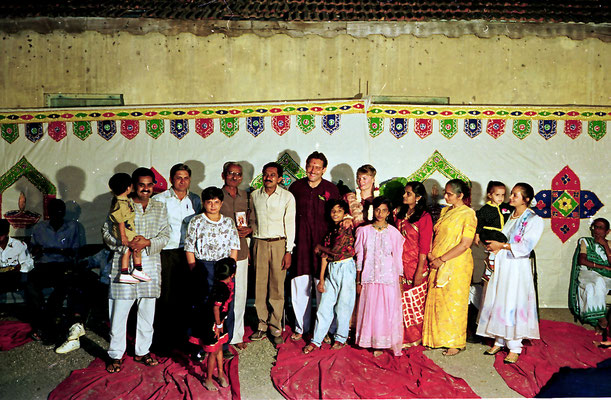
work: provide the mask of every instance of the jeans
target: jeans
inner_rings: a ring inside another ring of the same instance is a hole
[[[348,337],[350,325],[350,321],[355,303],[356,291],[356,268],[354,259],[350,258],[335,262],[330,262],[327,268],[328,276],[325,280],[324,286],[325,292],[322,294],[316,317],[316,323],[312,343],[319,346],[327,333],[335,317],[337,321],[337,329],[335,335],[335,342],[345,343]]]

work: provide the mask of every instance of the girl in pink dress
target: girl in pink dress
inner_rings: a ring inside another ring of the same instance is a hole
[[[395,356],[401,356],[403,333],[401,295],[401,278],[403,274],[402,255],[404,238],[396,228],[389,224],[391,216],[390,208],[391,204],[388,198],[382,196],[374,199],[373,203],[374,213],[374,220],[372,224],[359,227],[356,233],[355,251],[357,258],[357,294],[360,294],[356,332],[356,345],[365,348],[373,348],[376,357],[382,354],[382,349],[391,349]]]

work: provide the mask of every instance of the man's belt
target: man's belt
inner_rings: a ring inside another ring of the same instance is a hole
[[[273,242],[281,240],[285,240],[287,238],[283,237],[277,237],[275,238],[255,238],[258,240],[269,242]]]

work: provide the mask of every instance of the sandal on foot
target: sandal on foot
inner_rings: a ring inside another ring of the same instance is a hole
[[[303,335],[299,333],[293,333],[290,337],[291,340],[294,341],[298,341],[302,339]]]
[[[229,383],[225,377],[219,377],[218,379],[219,385],[223,388],[229,387]]]
[[[332,342],[332,341],[329,335],[326,335],[323,340],[323,342],[327,344],[331,344]]]
[[[319,347],[312,343],[311,343],[302,349],[304,350],[302,350],[304,354],[308,354],[318,349],[319,349]]]
[[[346,346],[346,344],[344,343],[338,342],[336,341],[331,348],[333,350],[339,350]]]
[[[140,356],[136,356],[134,357],[134,361],[142,364],[149,367],[159,365],[158,361],[151,357],[150,353],[145,354],[147,355]]]
[[[121,371],[123,359],[111,359],[107,361],[106,366],[106,371],[109,373],[117,373]]]
[[[454,356],[465,350],[465,348],[449,348],[445,350],[442,353],[443,356]],[[455,352],[453,351],[451,352],[450,350],[455,350]]]
[[[218,388],[215,386],[213,381],[204,380],[203,385],[208,391],[218,391]]]
[[[514,364],[518,361],[519,355],[519,354],[511,352],[510,351],[506,357],[505,356],[504,363],[509,364]]]
[[[494,346],[484,351],[485,356],[486,355],[494,355],[498,353],[498,352],[502,350],[502,348],[498,346]]]
[[[373,352],[373,356],[377,358],[378,357],[380,357],[383,353],[383,351],[381,350],[374,350]]]

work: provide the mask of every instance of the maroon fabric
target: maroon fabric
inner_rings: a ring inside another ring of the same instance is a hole
[[[525,397],[534,397],[555,373],[559,371],[561,367],[580,368],[589,368],[596,367],[597,363],[611,358],[611,349],[599,349],[591,342],[602,339],[595,332],[570,323],[540,320],[540,340],[525,341],[522,353],[516,364],[504,364],[503,360],[507,354],[507,350],[497,353],[494,366],[509,387]]]
[[[305,356],[301,351],[306,343],[302,340],[293,343],[289,338],[290,331],[284,334],[286,344],[280,345],[276,363],[271,372],[272,382],[286,399],[331,399],[354,398],[479,398],[464,380],[449,375],[423,354],[423,347],[419,346],[404,350],[404,356],[394,358],[388,350],[376,359],[368,350],[347,346],[340,350],[331,350],[329,345],[323,343],[322,347]]]
[[[17,321],[0,321],[0,351],[7,351],[31,341],[32,340],[29,335],[32,329],[28,323]]]
[[[132,357],[125,357],[121,371],[112,375],[105,370],[105,362],[100,359],[94,360],[87,368],[73,371],[70,376],[56,387],[49,395],[49,400],[78,399],[93,399],[97,400],[126,398],[139,399],[225,399],[240,398],[240,391],[238,373],[238,356],[224,363],[224,369],[230,384],[230,388],[221,388],[217,385],[219,391],[213,392],[206,390],[203,386],[202,382],[205,376],[206,364],[191,361],[187,356],[175,354],[172,358],[159,358],[159,365],[152,367],[148,367],[134,361]]]

